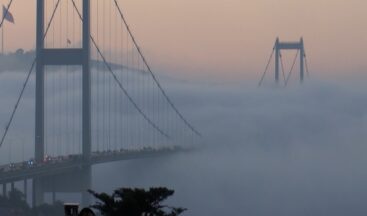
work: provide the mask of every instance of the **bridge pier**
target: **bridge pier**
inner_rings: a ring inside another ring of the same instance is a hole
[[[91,183],[92,181],[91,179],[92,175],[91,166],[87,165],[80,168],[76,169],[69,173],[60,174],[48,176],[37,177],[33,179],[32,200],[32,206],[39,206],[45,202],[45,193],[51,194],[51,202],[54,203],[57,201],[57,193],[81,193],[81,201],[80,199],[81,206],[88,207],[91,203],[91,196],[88,192],[92,185]],[[69,200],[65,200],[66,202],[70,202]]]
[[[7,196],[6,185],[6,183],[3,183],[2,188],[2,194],[5,198]]]
[[[15,188],[15,183],[13,182],[11,182],[11,192],[14,192]]]
[[[91,203],[91,196],[88,191],[92,187],[92,183],[91,178],[92,180],[92,175],[91,166],[87,166],[83,168],[83,172],[81,181],[82,181],[83,188],[81,188],[81,193],[82,197],[81,204],[82,207],[88,207]]]
[[[28,198],[28,184],[27,186],[28,182],[26,178],[23,183],[24,184],[23,187],[25,199],[27,202]]]
[[[44,203],[44,196],[42,188],[42,182],[40,177],[35,177],[37,178],[33,178],[32,183],[33,183],[32,188],[32,206],[35,207],[40,205]]]
[[[52,204],[55,204],[56,202],[56,192],[54,191],[52,191]]]

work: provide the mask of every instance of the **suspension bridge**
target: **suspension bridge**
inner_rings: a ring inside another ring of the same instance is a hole
[[[93,0],[37,0],[36,37],[36,55],[24,78],[24,83],[19,86],[19,95],[14,100],[14,104],[2,135],[0,145],[1,162],[0,171],[0,183],[3,187],[1,193],[6,196],[10,183],[10,190],[14,190],[15,183],[22,182],[25,195],[31,189],[33,205],[41,204],[48,189],[49,176],[56,176],[64,187],[68,186],[65,172],[70,172],[83,188],[84,193],[90,185],[90,167],[95,164],[163,155],[169,154],[195,142],[202,135],[182,114],[168,95],[149,65],[130,28],[118,0],[103,1]],[[32,126],[29,130],[35,130],[34,134],[22,133],[16,130],[19,125],[24,125],[27,120],[17,118],[20,112],[32,113],[34,110],[35,116],[30,119]],[[25,103],[24,96],[33,94],[34,109],[22,108]],[[5,17],[17,0],[10,0],[0,25],[3,27]],[[68,185],[72,188],[78,182],[73,182]]]

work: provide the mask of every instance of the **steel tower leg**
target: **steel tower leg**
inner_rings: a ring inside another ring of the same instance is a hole
[[[82,64],[83,70],[83,99],[82,98],[83,103],[82,130],[83,144],[82,142],[83,157],[85,161],[89,161],[91,153],[91,84],[90,61],[90,0],[83,0],[83,66]]]
[[[44,0],[37,0],[37,23],[36,30],[37,28],[36,43],[36,61],[37,59],[36,66],[36,99],[35,128],[35,160],[38,162],[43,161],[44,155],[44,65],[43,60],[42,51],[44,47]]]
[[[305,56],[304,47],[303,38],[301,38],[300,44],[301,42],[300,57],[300,82],[303,83],[304,79],[304,54]]]
[[[275,48],[275,79],[276,83],[279,83],[279,77],[280,61],[279,63],[280,59],[280,55],[279,42],[279,38],[276,39]]]

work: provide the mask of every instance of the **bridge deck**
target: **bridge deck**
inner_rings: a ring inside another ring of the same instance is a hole
[[[66,171],[76,169],[81,169],[85,166],[90,166],[98,164],[119,161],[135,159],[154,157],[166,155],[180,151],[184,149],[177,147],[174,148],[147,149],[136,151],[127,150],[123,151],[105,152],[94,152],[91,157],[90,161],[83,161],[82,155],[73,155],[65,157],[61,160],[53,160],[47,161],[41,164],[35,164],[31,166],[27,165],[26,162],[10,165],[6,165],[1,168],[0,173],[0,184],[19,181],[32,178],[39,176],[52,175],[59,174]]]

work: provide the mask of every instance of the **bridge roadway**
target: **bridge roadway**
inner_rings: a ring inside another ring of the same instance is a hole
[[[171,147],[169,148],[163,148],[157,149],[147,148],[140,150],[123,150],[107,152],[93,152],[89,161],[84,161],[82,155],[73,155],[49,159],[45,158],[45,162],[36,164],[30,165],[26,161],[21,163],[4,165],[0,170],[0,184],[3,184],[25,180],[40,176],[60,174],[66,171],[76,170],[81,169],[86,166],[92,166],[92,165],[118,161],[137,159],[145,158],[162,156],[167,155],[178,152],[184,150],[183,148],[179,147]]]

